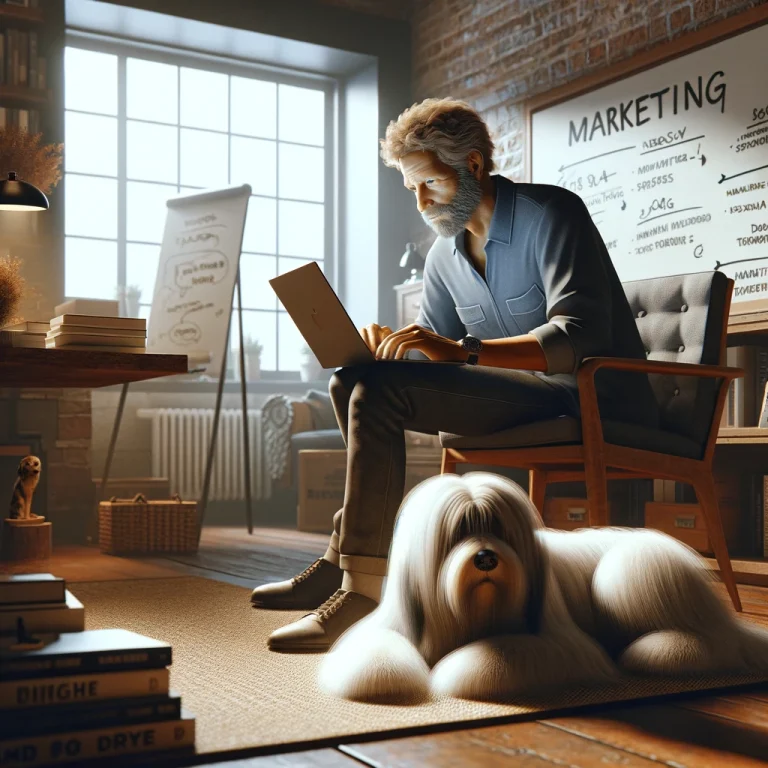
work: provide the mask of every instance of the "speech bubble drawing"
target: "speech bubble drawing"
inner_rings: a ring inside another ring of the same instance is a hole
[[[170,328],[170,338],[172,342],[180,346],[189,346],[200,341],[202,334],[200,327],[194,323],[188,321],[178,323]]]
[[[182,297],[191,289],[200,286],[216,284],[224,280],[229,271],[229,260],[225,254],[220,251],[212,250],[176,254],[168,259],[166,265],[165,284],[176,288]]]

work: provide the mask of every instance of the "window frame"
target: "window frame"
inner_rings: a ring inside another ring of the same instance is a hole
[[[74,235],[70,236],[117,243],[117,286],[125,289],[127,277],[127,124],[127,58],[142,58],[179,67],[188,67],[237,77],[256,78],[282,85],[290,85],[321,90],[325,93],[324,161],[324,222],[323,271],[331,284],[336,288],[340,271],[337,216],[338,206],[338,177],[339,139],[337,123],[340,84],[337,79],[316,73],[297,71],[234,57],[230,58],[208,53],[67,29],[63,45],[117,56],[117,177],[63,170],[66,175],[117,179],[117,239]],[[296,379],[297,370],[280,367],[280,315],[288,315],[276,302],[275,309],[253,309],[243,308],[243,312],[271,313],[275,318],[276,369],[262,371],[262,378],[275,381]],[[239,342],[234,321],[230,327],[230,339],[227,351],[229,356],[237,352]],[[279,262],[279,204],[276,208],[276,246],[274,254],[254,254],[274,257],[276,270]],[[227,136],[228,152],[231,158],[232,138],[242,135],[230,132],[231,119],[228,119],[227,132],[215,131]],[[294,199],[280,197],[277,187],[274,195],[253,195],[277,201]],[[64,113],[95,115],[99,113],[67,109],[65,100]],[[280,152],[276,150],[276,183],[279,178]],[[232,309],[234,315],[237,311],[237,290],[235,286]],[[143,183],[167,186],[168,182],[159,182],[135,179]],[[176,188],[180,188],[181,169],[179,161]],[[280,139],[278,131],[274,140],[279,150]],[[176,127],[182,130],[180,111]],[[166,125],[172,124],[142,120],[151,124]],[[149,302],[142,301],[142,306],[151,305],[151,297]],[[299,146],[316,146],[287,142]],[[307,262],[311,260],[285,256]],[[181,152],[180,140],[176,151]],[[231,99],[228,104],[231,118]]]

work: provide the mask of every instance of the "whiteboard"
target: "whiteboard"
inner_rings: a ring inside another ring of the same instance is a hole
[[[246,185],[171,198],[167,203],[167,214],[147,332],[148,352],[184,354],[188,355],[191,367],[209,360],[208,369],[215,372],[220,370],[224,351],[228,348],[228,333],[251,186]]]
[[[720,269],[735,281],[733,302],[768,298],[768,102],[768,25],[760,26],[572,99],[531,113],[531,181],[567,187],[581,196],[606,244],[621,281]]]

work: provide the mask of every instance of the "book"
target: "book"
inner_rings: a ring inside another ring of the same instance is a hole
[[[16,331],[0,330],[0,346],[11,347],[38,348],[45,348],[46,342],[46,338],[45,334],[29,333],[21,331]]]
[[[74,350],[78,351],[101,352],[126,353],[133,354],[143,354],[147,351],[145,347],[129,347],[119,346],[97,345],[90,345],[74,344],[63,346],[56,346],[55,342],[50,342],[46,341],[45,346],[46,349],[53,349],[64,352]]]
[[[84,605],[67,589],[65,595],[65,601],[54,606],[20,607],[9,607],[5,610],[0,611],[0,634],[16,634],[18,618],[23,620],[25,628],[28,634],[39,632],[64,633],[74,633],[83,631],[85,627],[85,618]]]
[[[83,326],[102,330],[106,329],[133,330],[138,330],[146,332],[147,323],[145,318],[122,318],[102,316],[84,315],[65,313],[52,318],[50,322],[50,330],[55,330],[62,326]]]
[[[50,573],[40,573],[38,574],[6,574],[0,575],[0,604],[4,605],[9,604],[46,603],[63,602],[65,598],[65,580]]]
[[[96,758],[115,760],[124,755],[133,755],[158,752],[193,746],[195,739],[195,719],[190,713],[183,711],[181,719],[53,734],[48,734],[0,742],[0,754],[3,768],[31,768],[35,766],[66,764],[82,765],[83,761]]]
[[[142,329],[104,328],[71,324],[57,325],[51,328],[46,334],[47,339],[54,338],[59,335],[66,334],[74,334],[81,335],[96,343],[98,339],[118,337],[119,338],[127,338],[143,340],[146,339],[146,330]]]
[[[171,691],[171,695],[155,695],[91,701],[75,704],[67,704],[6,710],[0,720],[0,740],[37,734],[105,727],[116,725],[181,718],[181,697]]]
[[[76,298],[64,302],[56,306],[54,311],[56,316],[67,315],[65,314],[100,316],[112,318],[118,318],[119,310],[119,302],[116,300],[103,300]]]
[[[45,334],[49,331],[50,325],[48,321],[23,321],[21,322],[6,326],[1,330],[18,331],[22,331],[32,333],[41,333]]]
[[[0,709],[18,709],[46,707],[59,705],[153,695],[169,694],[170,671],[167,667],[162,669],[141,669],[91,674],[79,674],[6,681],[4,676],[0,685]],[[3,712],[3,719],[9,713]]]
[[[52,331],[47,334],[46,341],[46,347],[50,348],[52,346],[56,348],[74,345],[89,346],[112,346],[138,348],[146,347],[146,342],[144,336],[136,337],[119,335],[114,333],[107,335],[96,335],[92,334]]]
[[[118,671],[134,669],[154,669],[169,666],[172,661],[172,648],[169,643],[147,637],[125,629],[98,629],[74,633],[64,633],[55,641],[38,650],[23,652],[15,652],[0,648],[0,680],[59,675],[86,674],[95,672]]]

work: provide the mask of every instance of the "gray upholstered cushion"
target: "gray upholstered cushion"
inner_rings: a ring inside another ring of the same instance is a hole
[[[339,428],[296,433],[291,436],[291,445],[293,451],[325,449],[329,450],[336,449],[345,449],[344,441]]]
[[[303,400],[310,406],[312,417],[314,430],[327,430],[338,429],[338,424],[330,395],[324,392],[316,390],[309,390]]]
[[[721,364],[721,339],[728,286],[727,276],[720,272],[704,272],[627,282],[623,285],[649,359],[654,360],[711,365]],[[685,376],[670,376],[650,375],[650,380],[660,406],[661,429],[683,435],[703,445],[710,428],[719,381]]]
[[[581,444],[582,440],[580,420],[564,416],[558,418],[534,422],[487,435],[467,437],[448,433],[440,433],[440,440],[443,448],[470,449],[494,449],[576,444]],[[604,438],[608,443],[696,459],[702,458],[702,448],[699,443],[679,434],[649,428],[639,425],[608,421],[603,421]]]

